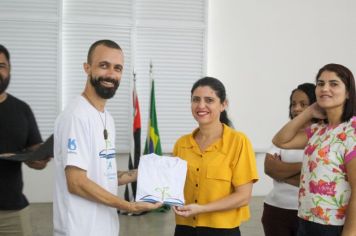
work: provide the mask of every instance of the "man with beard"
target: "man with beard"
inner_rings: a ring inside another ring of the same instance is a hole
[[[113,118],[105,108],[106,101],[113,97],[119,85],[123,70],[123,53],[119,45],[110,40],[100,40],[91,45],[84,68],[87,75],[87,80],[84,92],[73,101],[58,117],[55,125],[54,138],[55,180],[54,205],[54,235],[79,236],[95,236],[99,235],[114,236],[119,235],[119,226],[117,209],[133,212],[140,212],[158,208],[160,204],[128,202],[116,196],[118,184],[125,184],[136,179],[135,173],[126,181],[120,181],[116,167],[115,136],[115,130]]]
[[[6,47],[0,44],[0,155],[25,151],[32,151],[39,147],[42,142],[41,136],[34,116],[29,105],[8,93],[6,91],[10,81],[10,69],[11,71],[10,55]],[[32,231],[30,223],[29,210],[29,203],[22,191],[23,189],[22,168],[22,163],[13,161],[0,160],[0,235],[32,235]],[[49,159],[41,161],[24,162],[30,167],[36,169],[43,169],[46,165]]]

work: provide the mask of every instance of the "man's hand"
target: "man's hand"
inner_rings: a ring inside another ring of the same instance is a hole
[[[50,160],[50,159],[54,157],[47,157],[46,159],[33,161],[25,161],[24,163],[31,168],[38,170],[44,169],[47,165],[47,164]],[[32,152],[39,148],[42,144],[36,144],[27,148],[26,150],[28,150]]]
[[[25,164],[31,168],[38,170],[44,169],[46,167],[48,162],[49,162],[51,158],[46,158],[48,159],[33,161],[26,161]]]
[[[162,203],[158,202],[154,203],[142,202],[133,202],[131,206],[128,211],[134,213],[139,213],[147,211],[150,211],[158,208],[162,206]]]

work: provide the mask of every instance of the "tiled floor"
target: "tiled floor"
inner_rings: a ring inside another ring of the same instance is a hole
[[[167,213],[150,213],[140,216],[130,216],[120,215],[120,236],[169,236],[173,234],[175,224],[174,221],[174,215],[171,211]],[[33,231],[33,236],[48,236],[53,235],[52,218],[52,203],[36,203],[31,205],[31,211]],[[243,223],[241,227],[242,236],[263,236],[262,226],[260,222],[263,206],[263,197],[253,197],[251,204],[251,219],[247,222]]]

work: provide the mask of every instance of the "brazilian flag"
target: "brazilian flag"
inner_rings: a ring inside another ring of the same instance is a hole
[[[152,80],[151,88],[150,101],[150,108],[149,117],[148,128],[147,137],[144,150],[144,154],[147,154],[154,153],[158,155],[162,155],[162,151],[159,133],[157,119],[156,107],[155,102],[155,97],[154,80]]]
[[[155,102],[155,95],[154,80],[152,79],[151,89],[150,100],[150,110],[148,128],[147,137],[144,150],[144,154],[147,154],[154,153],[158,155],[162,155],[162,151],[159,133],[157,119],[156,107]],[[170,206],[166,205],[163,205],[163,206],[156,210],[154,211],[161,212],[166,212],[170,210]]]

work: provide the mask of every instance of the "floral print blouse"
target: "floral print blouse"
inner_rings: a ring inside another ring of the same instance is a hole
[[[345,220],[345,213],[349,200],[351,192],[350,186],[347,180],[347,176],[345,164],[356,157],[356,115],[350,121],[342,123],[335,127],[322,123],[314,124],[306,129],[308,139],[308,143],[304,151],[304,155],[299,193],[299,207],[298,216],[303,219],[317,223],[327,225],[343,225]]]

